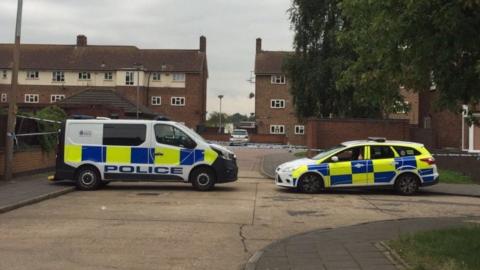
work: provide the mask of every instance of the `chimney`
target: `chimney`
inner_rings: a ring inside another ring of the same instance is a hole
[[[261,38],[257,38],[256,41],[256,52],[257,54],[261,52],[262,50],[262,40]]]
[[[207,41],[205,36],[201,36],[200,39],[200,52],[206,52]]]
[[[77,38],[77,43],[76,45],[80,47],[84,47],[87,46],[87,37],[84,35],[78,35]]]

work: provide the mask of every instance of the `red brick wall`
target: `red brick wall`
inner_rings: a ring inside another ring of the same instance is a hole
[[[309,119],[307,126],[307,147],[311,149],[323,149],[337,145],[342,142],[346,141],[364,139],[375,136],[378,137],[385,137],[392,140],[410,140],[410,136],[408,120],[382,120],[360,119]]]
[[[285,125],[285,134],[289,143],[296,145],[305,145],[306,141],[306,135],[295,135],[294,132],[295,125],[302,125],[302,122],[296,118],[293,98],[289,91],[288,78],[287,80],[287,84],[282,85],[276,84],[271,84],[271,75],[256,75],[255,114],[259,134],[270,134],[270,125]],[[271,108],[271,99],[284,99],[286,103],[284,109],[275,109]]]
[[[54,151],[47,153],[43,152],[40,148],[36,148],[27,150],[15,151],[13,159],[13,175],[24,174],[30,172],[40,171],[56,167],[55,166],[55,153]],[[0,153],[0,175],[3,175],[4,171],[4,154],[2,150]]]

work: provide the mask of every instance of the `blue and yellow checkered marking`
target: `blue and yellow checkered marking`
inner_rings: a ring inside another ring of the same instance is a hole
[[[422,169],[418,171],[420,172],[419,173],[422,178],[423,181],[426,182],[432,182],[436,179],[434,177],[434,173],[433,169]]]

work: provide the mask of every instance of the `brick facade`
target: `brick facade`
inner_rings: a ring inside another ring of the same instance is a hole
[[[56,156],[54,151],[48,153],[43,151],[39,148],[28,149],[30,150],[16,151],[13,157],[13,175],[23,175],[28,173],[32,173],[39,172],[55,168],[55,156]],[[4,171],[4,156],[3,151],[0,151],[0,175],[3,175]]]

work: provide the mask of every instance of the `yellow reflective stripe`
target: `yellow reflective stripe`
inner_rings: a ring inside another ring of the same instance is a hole
[[[155,153],[158,154],[162,154],[160,155],[156,155],[155,158],[155,164],[170,165],[179,165],[180,163],[180,150],[176,149],[168,148],[155,148]]]
[[[303,165],[299,167],[293,171],[292,172],[292,176],[293,178],[297,178],[297,179],[304,173],[308,171],[308,167],[307,165]]]
[[[204,159],[207,164],[212,165],[215,161],[217,159],[218,155],[215,151],[209,148],[207,150],[206,148],[204,155]]]
[[[64,150],[64,162],[81,162],[82,160],[82,146],[80,145],[65,145]]]
[[[352,173],[351,162],[349,161],[347,162],[342,162],[330,163],[329,166],[330,170],[330,174],[331,176],[344,175],[351,175]]]
[[[376,172],[387,172],[396,171],[395,161],[392,157],[392,159],[386,159],[372,160],[373,166],[373,171]]]
[[[107,146],[106,149],[106,163],[113,164],[130,164],[131,162],[131,147],[115,146]]]

